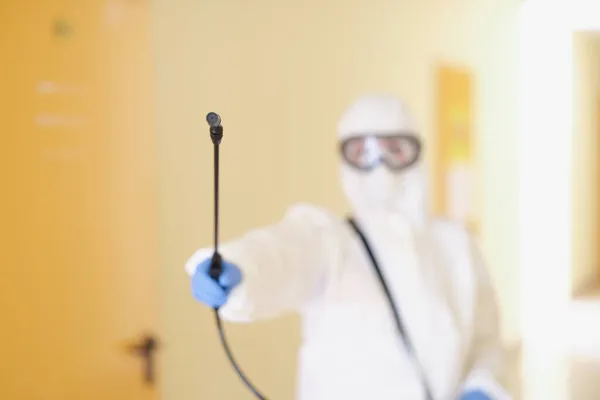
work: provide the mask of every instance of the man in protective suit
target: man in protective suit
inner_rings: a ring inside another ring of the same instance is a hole
[[[341,180],[353,212],[351,221],[347,221],[321,208],[311,205],[294,205],[278,224],[253,230],[240,238],[222,246],[223,270],[218,283],[210,277],[209,271],[213,249],[200,249],[187,261],[186,268],[191,277],[193,294],[197,300],[210,307],[220,307],[220,316],[228,321],[247,322],[276,317],[286,312],[297,312],[302,316],[304,341],[299,351],[298,400],[396,400],[401,399],[456,400],[505,400],[512,399],[502,385],[503,352],[499,338],[498,317],[495,295],[484,264],[467,231],[456,223],[431,218],[428,214],[425,171],[420,162],[421,141],[413,119],[402,102],[390,95],[372,95],[359,98],[345,112],[339,122],[338,129],[342,159]]]

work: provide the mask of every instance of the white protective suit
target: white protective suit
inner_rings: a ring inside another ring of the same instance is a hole
[[[223,258],[236,264],[242,270],[243,280],[219,312],[228,321],[246,322],[275,317],[290,311],[299,312],[303,320],[303,341],[299,356],[298,400],[423,400],[425,393],[412,358],[408,354],[396,329],[387,300],[361,241],[344,219],[314,205],[295,205],[278,224],[253,230],[244,236],[221,247]],[[495,295],[482,260],[465,229],[449,221],[431,219],[427,214],[425,173],[422,164],[418,163],[396,175],[382,166],[367,173],[342,165],[341,172],[343,187],[351,205],[354,217],[371,244],[416,351],[434,400],[455,400],[468,388],[481,388],[495,400],[511,399],[501,385],[502,351],[499,340],[497,309]],[[361,97],[343,115],[338,126],[340,140],[360,132],[415,132],[414,122],[402,103],[387,94]],[[185,266],[190,276],[200,262],[211,256],[213,249],[198,250]]]

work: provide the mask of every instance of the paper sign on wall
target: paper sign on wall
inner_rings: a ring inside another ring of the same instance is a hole
[[[435,210],[436,214],[459,220],[463,222],[474,231],[478,231],[479,225],[479,219],[477,214],[475,197],[476,193],[475,181],[476,177],[476,166],[474,154],[473,122],[472,75],[467,69],[448,66],[440,66],[437,71],[437,123],[436,142],[438,150],[436,160],[436,193]]]

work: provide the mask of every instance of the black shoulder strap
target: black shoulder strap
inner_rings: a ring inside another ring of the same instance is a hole
[[[415,349],[411,342],[403,322],[398,308],[395,302],[369,243],[361,230],[356,223],[353,218],[349,217],[347,219],[349,223],[360,238],[375,270],[382,288],[386,296],[393,315],[396,326],[407,352],[413,359],[416,366],[425,391],[427,400],[433,400],[423,369],[418,360]]]

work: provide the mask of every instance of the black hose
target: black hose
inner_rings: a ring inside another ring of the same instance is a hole
[[[264,400],[268,400],[265,396],[261,394],[259,390],[251,383],[249,379],[238,364],[233,356],[225,335],[222,322],[217,309],[215,309],[215,315],[216,323],[221,343],[228,358],[231,364],[239,377],[243,382],[248,389],[254,394],[257,399]]]

